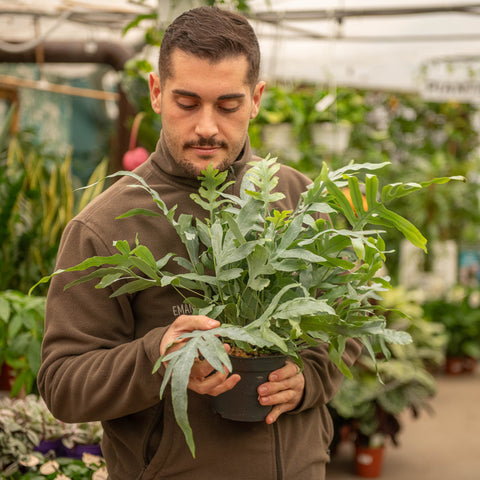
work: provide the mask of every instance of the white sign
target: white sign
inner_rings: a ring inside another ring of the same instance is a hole
[[[423,72],[419,77],[419,91],[424,99],[434,101],[456,101],[464,103],[480,103],[480,67],[478,57],[465,58],[438,60],[433,60],[424,64],[422,68]]]
[[[461,81],[457,80],[439,79],[427,78],[420,84],[420,94],[425,100],[438,101],[447,101],[451,100],[463,103],[480,103],[480,80],[467,80]]]

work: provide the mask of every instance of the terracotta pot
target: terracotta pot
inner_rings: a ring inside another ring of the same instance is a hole
[[[477,359],[472,357],[466,356],[463,360],[463,369],[465,373],[473,373],[475,370],[478,362]]]
[[[378,478],[381,474],[383,464],[384,446],[376,447],[364,447],[357,445],[355,452],[355,470],[357,475],[366,478]]]
[[[474,358],[466,356],[447,356],[445,363],[445,372],[450,375],[457,375],[466,373],[470,373],[470,374],[474,372],[478,361]]]
[[[284,366],[287,358],[288,357],[280,355],[278,356],[254,357],[247,358],[230,356],[233,373],[237,373],[241,376],[241,380],[237,383],[233,389],[213,398],[213,409],[225,419],[247,422],[252,422],[263,421],[272,408],[271,406],[263,406],[258,401],[258,394],[257,390],[260,385],[268,381],[268,376],[271,372]]]
[[[450,356],[446,358],[445,363],[445,372],[450,375],[455,375],[462,374],[463,372],[463,359],[460,357],[456,357]]]

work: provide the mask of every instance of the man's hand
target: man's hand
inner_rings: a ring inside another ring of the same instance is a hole
[[[228,376],[228,371],[211,373],[215,370],[206,360],[196,359],[191,371],[188,388],[200,394],[207,394],[212,396],[216,396],[234,387],[241,378],[238,374]],[[180,315],[169,327],[162,339],[160,346],[160,354],[162,355],[170,353],[177,350],[182,347],[187,340],[182,339],[178,340],[178,337],[185,333],[197,330],[209,330],[220,326],[220,322],[205,316],[198,315]],[[225,348],[228,353],[230,347],[225,344]],[[174,342],[168,349],[167,346]]]
[[[302,400],[305,384],[305,380],[303,374],[299,372],[299,366],[288,360],[285,366],[273,372],[269,376],[269,381],[259,386],[258,390],[259,398],[259,403],[263,405],[273,405],[272,411],[268,414],[265,420],[267,424],[271,424],[275,422],[281,414],[292,410],[296,408]]]

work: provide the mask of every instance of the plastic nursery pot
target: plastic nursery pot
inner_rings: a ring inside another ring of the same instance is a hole
[[[99,456],[103,456],[100,445],[96,444],[89,445],[83,444],[76,444],[72,449],[66,449],[66,456],[70,458],[78,459],[82,459],[83,454],[86,453]]]
[[[380,477],[382,471],[384,450],[384,446],[376,447],[364,447],[357,445],[355,451],[355,471],[358,476],[366,478],[376,478]]]
[[[258,394],[257,390],[260,385],[268,381],[268,377],[271,372],[283,367],[285,364],[287,357],[282,355],[274,356],[252,357],[245,357],[230,356],[233,373],[237,373],[241,376],[241,380],[236,384],[234,388],[216,397],[213,397],[213,407],[216,412],[225,419],[246,422],[254,422],[263,421],[273,407],[261,405],[258,401]]]
[[[41,440],[39,444],[34,447],[34,451],[40,452],[42,455],[47,456],[53,452],[54,456],[58,457],[63,455],[64,450],[62,440],[60,439],[56,439],[54,440]]]

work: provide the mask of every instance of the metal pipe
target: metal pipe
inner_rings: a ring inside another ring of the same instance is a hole
[[[83,63],[108,65],[117,71],[123,70],[126,61],[133,57],[135,51],[130,47],[118,43],[102,41],[48,41],[42,44],[43,63]],[[110,163],[110,170],[115,171],[122,169],[123,154],[128,150],[129,132],[126,119],[135,113],[121,88],[119,86],[119,114],[117,122],[117,137],[113,146],[114,150]],[[0,62],[7,63],[37,63],[36,48],[20,52],[8,52],[0,50]]]

